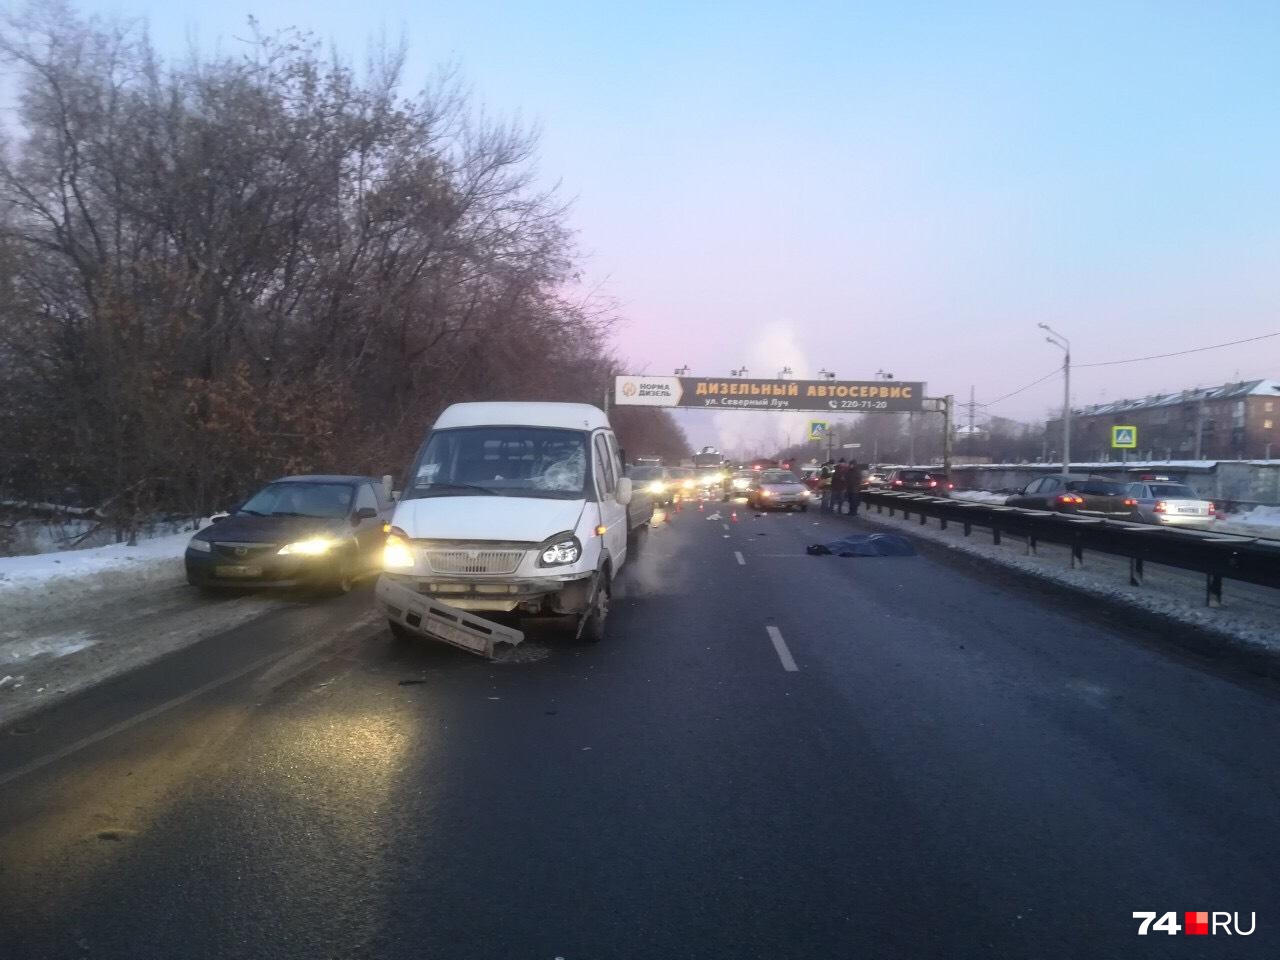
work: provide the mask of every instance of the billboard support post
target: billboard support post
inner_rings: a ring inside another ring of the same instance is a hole
[[[944,472],[950,477],[952,463],[953,445],[953,411],[955,400],[954,395],[947,395],[943,400],[943,414],[944,418],[943,437],[943,458]]]

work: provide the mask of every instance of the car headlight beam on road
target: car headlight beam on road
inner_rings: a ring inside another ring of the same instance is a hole
[[[326,554],[337,544],[334,539],[326,537],[314,537],[287,544],[278,550],[278,555],[285,556],[295,555],[308,556],[317,556]]]
[[[395,533],[390,533],[386,539],[383,554],[383,568],[390,570],[412,568],[414,564],[414,556],[406,540],[401,536]]]

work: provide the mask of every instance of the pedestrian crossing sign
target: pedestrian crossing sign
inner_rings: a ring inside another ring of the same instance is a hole
[[[1135,449],[1137,445],[1137,427],[1132,425],[1116,425],[1111,428],[1111,447],[1117,449]]]
[[[829,421],[815,421],[809,421],[809,430],[808,435],[810,441],[819,441],[824,439],[828,436],[829,425]]]

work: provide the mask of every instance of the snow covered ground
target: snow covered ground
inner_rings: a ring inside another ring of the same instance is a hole
[[[246,595],[211,599],[201,597],[187,585],[181,559],[191,531],[140,541],[136,547],[119,544],[81,550],[16,557],[0,557],[0,725],[65,694],[134,668],[194,642],[262,615],[285,602],[279,595]]]
[[[42,553],[86,549],[114,545],[116,535],[114,526],[84,514],[71,512],[75,508],[57,508],[57,512],[47,517],[21,517],[0,524],[0,557],[21,556]],[[143,524],[139,532],[139,539],[152,539],[182,532],[190,533],[196,528],[190,519],[156,520]],[[41,509],[55,505],[43,504],[28,504],[12,501],[0,501],[0,507],[30,507]]]
[[[1202,574],[1147,563],[1144,585],[1137,587],[1129,585],[1128,561],[1124,558],[1086,551],[1084,567],[1072,569],[1068,547],[1042,543],[1035,554],[1028,553],[1024,541],[1006,534],[1001,545],[994,545],[989,532],[975,528],[971,537],[964,537],[962,527],[953,523],[944,532],[934,520],[923,526],[914,518],[905,522],[900,515],[890,519],[887,513],[877,514],[873,506],[871,512],[858,515],[869,522],[909,536],[919,536],[953,549],[1080,590],[1086,594],[1115,601],[1213,631],[1245,648],[1275,656],[1280,655],[1280,590],[1226,580],[1223,587],[1224,605],[1218,608],[1205,607],[1205,582]]]
[[[1243,513],[1229,515],[1215,526],[1216,530],[1244,535],[1280,539],[1280,506],[1260,506]]]
[[[1007,501],[1007,495],[985,491],[973,490],[957,490],[952,492],[951,498],[983,503],[997,504],[1002,505]]]
[[[163,570],[173,573],[174,563],[182,557],[192,532],[183,532],[139,541],[137,546],[115,544],[85,549],[50,552],[16,557],[0,557],[0,603],[25,591],[36,591],[53,586],[57,580],[76,579],[83,586],[93,587],[96,581],[136,580]]]

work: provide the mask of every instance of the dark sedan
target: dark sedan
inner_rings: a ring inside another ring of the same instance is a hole
[[[945,472],[937,470],[901,468],[893,470],[888,476],[885,485],[890,491],[921,493],[939,497],[949,497],[953,485]]]
[[[1031,482],[1019,493],[1007,498],[1006,505],[1113,519],[1132,519],[1134,500],[1129,497],[1126,484],[1102,478],[1071,475],[1057,475],[1039,478]]]
[[[379,569],[385,537],[384,524],[391,516],[392,504],[381,482],[370,477],[317,475],[287,477],[270,483],[236,509],[194,535],[184,555],[188,583],[205,589],[220,586],[312,586],[334,594],[348,592],[356,579]]]

